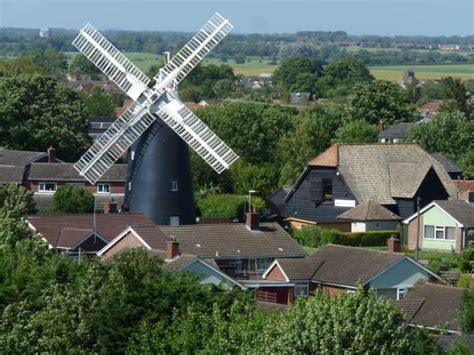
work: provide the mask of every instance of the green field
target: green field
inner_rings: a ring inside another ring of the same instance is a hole
[[[273,73],[277,67],[277,65],[271,64],[270,65],[271,59],[266,57],[247,57],[245,64],[237,64],[234,59],[230,59],[224,63],[220,59],[214,58],[209,58],[204,61],[207,64],[218,64],[216,65],[225,64],[230,65],[234,70],[235,74],[239,75],[250,76],[257,76],[263,73]]]
[[[434,79],[449,76],[457,77],[465,80],[474,79],[474,64],[445,64],[441,65],[412,65],[390,66],[377,66],[369,67],[370,71],[377,79],[392,80],[401,80],[406,70],[411,69],[415,72],[415,76],[419,79]]]

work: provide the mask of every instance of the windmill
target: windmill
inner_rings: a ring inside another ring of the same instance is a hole
[[[186,224],[195,223],[195,216],[188,146],[194,149],[217,173],[221,173],[239,158],[232,150],[180,101],[177,92],[177,86],[186,76],[233,28],[229,21],[216,12],[180,51],[176,53],[154,77],[155,84],[149,88],[150,79],[132,63],[100,33],[88,23],[73,41],[73,45],[93,63],[134,101],[118,119],[96,141],[74,166],[84,178],[94,185],[118,159],[128,152],[128,175],[125,198],[132,212],[143,212],[157,224]]]

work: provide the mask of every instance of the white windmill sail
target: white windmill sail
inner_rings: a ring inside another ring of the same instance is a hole
[[[158,88],[163,88],[171,85],[175,86],[184,79],[189,72],[225,37],[233,28],[229,21],[216,12],[210,19],[191,39],[160,71],[154,78],[157,82]]]
[[[121,157],[126,153],[128,148],[136,141],[155,120],[155,117],[149,113],[148,108],[136,103],[132,103],[127,109],[98,139],[80,159],[74,166],[79,172],[83,176],[94,185],[106,171]]]
[[[100,33],[88,23],[80,32],[72,43],[76,48],[80,51],[131,98],[135,101],[145,91],[150,80],[146,75],[131,62]]]
[[[161,107],[157,114],[171,128],[190,146],[218,173],[220,173],[229,167],[235,161],[239,158],[237,154],[222,141],[215,133],[178,99],[171,93],[168,94],[175,97],[172,100]]]

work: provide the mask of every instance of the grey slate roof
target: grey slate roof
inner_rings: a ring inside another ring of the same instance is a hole
[[[356,221],[366,221],[371,220],[376,221],[395,220],[401,220],[400,216],[397,215],[386,208],[375,202],[368,200],[370,201],[365,201],[353,208],[345,212],[338,216],[339,219],[342,219]]]
[[[455,165],[455,163],[445,157],[442,153],[436,152],[435,153],[431,153],[432,156],[442,164],[448,173],[462,173],[462,170]]]
[[[22,166],[0,166],[0,184],[5,183],[22,183],[25,170],[26,169]]]
[[[419,145],[414,143],[401,143],[399,144],[340,144],[338,151],[338,169],[359,203],[363,201],[372,200],[382,205],[395,204],[393,197],[405,197],[409,198],[413,196],[430,167],[432,166],[451,198],[455,198],[457,194],[456,188],[442,164],[434,158]]]
[[[474,204],[469,203],[464,200],[435,200],[434,202],[447,212],[454,218],[464,225],[464,227],[474,227]]]
[[[384,138],[385,139],[404,139],[408,137],[411,129],[413,127],[414,123],[407,123],[403,122],[405,123],[400,123],[390,127],[380,133],[379,136],[380,139]]]
[[[47,157],[47,153],[43,152],[13,150],[11,150],[0,148],[0,165],[17,166],[24,166],[32,162],[42,158]]]
[[[406,315],[408,323],[416,325],[421,325],[434,328],[438,328],[447,327],[448,330],[455,331],[460,331],[458,315],[462,297],[463,289],[455,287],[439,285],[430,283],[425,283],[410,291],[405,299],[395,302],[399,309]]]
[[[328,244],[314,253],[310,258],[313,268],[317,269],[311,281],[329,283],[355,287],[359,281],[363,284],[371,278],[397,261],[406,257],[403,253],[391,253],[361,248]]]
[[[303,257],[307,255],[298,243],[277,223],[260,223],[260,230],[250,231],[247,229],[245,224],[239,223],[231,223],[227,224],[204,224],[172,226],[160,226],[161,230],[168,236],[174,236],[180,244],[180,251],[184,253],[191,254],[206,258],[232,258],[239,257],[243,258],[270,257]]]
[[[30,180],[61,181],[86,181],[84,177],[80,176],[78,172],[74,169],[73,164],[67,163],[33,163],[30,170],[29,177]],[[104,175],[99,181],[100,182],[114,181],[125,182],[127,175],[127,164],[114,164]]]

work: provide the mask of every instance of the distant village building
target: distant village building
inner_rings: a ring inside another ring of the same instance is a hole
[[[39,37],[42,38],[49,38],[51,35],[51,30],[48,28],[41,28],[39,31]]]

